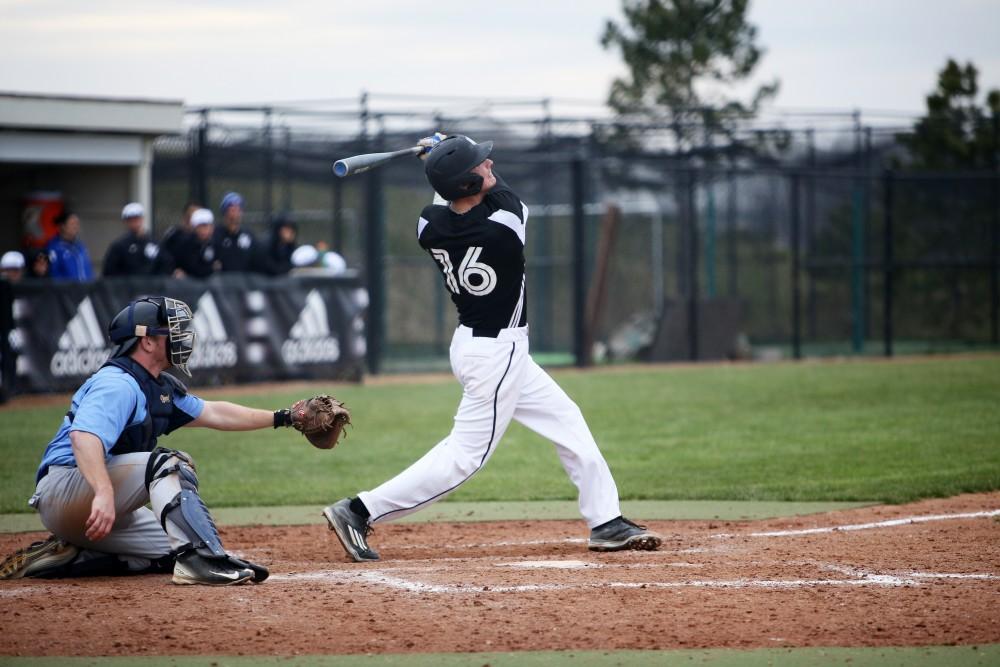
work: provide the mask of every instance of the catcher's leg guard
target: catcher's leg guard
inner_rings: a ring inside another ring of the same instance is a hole
[[[227,556],[220,539],[217,528],[207,508],[198,493],[198,479],[191,458],[185,453],[158,447],[151,453],[147,470],[147,484],[152,495],[156,485],[169,475],[175,474],[180,485],[180,491],[161,509],[159,518],[166,532],[171,533],[167,526],[168,519],[188,540],[187,544],[176,546],[175,551],[182,552],[191,549],[197,550],[200,556],[222,558]]]
[[[146,478],[151,500],[165,530],[173,543],[174,551],[178,555],[193,551],[205,558],[223,560],[235,566],[249,568],[254,572],[253,581],[257,583],[264,581],[269,574],[266,568],[258,565],[247,563],[228,554],[222,545],[216,525],[208,509],[198,493],[198,481],[192,459],[183,452],[157,447],[150,455]],[[165,495],[159,487],[171,479],[175,480],[174,484],[168,486]],[[170,497],[170,490],[176,489],[179,483],[179,488],[169,501],[163,502],[163,497]]]

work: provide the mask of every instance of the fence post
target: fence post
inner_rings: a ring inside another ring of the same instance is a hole
[[[686,181],[686,219],[688,230],[687,238],[689,243],[686,251],[688,255],[688,317],[689,357],[691,361],[697,361],[699,357],[699,283],[698,279],[699,263],[699,244],[696,197],[697,175],[695,171],[689,171]]]
[[[805,183],[805,216],[804,235],[805,257],[807,266],[806,273],[807,286],[806,291],[806,336],[812,339],[816,338],[817,328],[816,279],[811,264],[815,243],[816,213],[816,159],[815,132],[812,128],[806,131],[808,145],[808,167],[810,171]]]
[[[195,141],[192,147],[189,192],[190,199],[205,207],[211,208],[211,204],[208,200],[209,194],[207,186],[207,159],[208,143],[207,139],[208,129],[208,110],[204,108],[201,112],[201,120],[195,132]]]
[[[373,169],[366,174],[365,190],[366,202],[366,275],[369,300],[367,323],[367,360],[370,373],[374,375],[380,372],[384,334],[384,311],[385,307],[384,288],[384,230],[381,170]]]
[[[990,272],[991,310],[991,344],[998,345],[998,319],[1000,319],[1000,286],[998,286],[998,271],[1000,271],[1000,171],[997,171],[993,178],[992,199],[991,251]]]
[[[862,257],[862,286],[864,298],[864,309],[863,320],[864,326],[862,343],[871,337],[872,325],[871,277],[869,269],[869,248],[873,246],[871,239],[872,227],[872,187],[874,179],[873,168],[873,160],[872,127],[868,125],[865,129],[865,138],[863,158],[863,207],[864,253]]]
[[[801,325],[800,302],[800,223],[799,198],[800,174],[792,174],[791,179],[790,206],[791,210],[791,235],[790,240],[792,256],[791,269],[792,331],[792,340],[793,358],[801,360]]]
[[[851,259],[851,290],[852,352],[857,353],[863,352],[866,328],[865,319],[866,308],[865,303],[866,292],[865,287],[865,260],[866,256],[864,202],[865,198],[860,166],[857,166],[859,175],[855,177],[852,196]]]
[[[991,345],[998,345],[998,336],[998,319],[1000,319],[1000,288],[998,274],[1000,270],[1000,113],[994,112],[992,116],[992,127],[993,145],[992,158],[994,175],[993,179],[992,196],[991,252],[990,271],[991,317]]]
[[[585,349],[586,342],[585,321],[586,302],[585,283],[586,273],[585,268],[585,163],[583,155],[578,152],[571,161],[571,179],[573,210],[572,245],[573,261],[573,335],[575,364],[579,367],[589,366],[590,358],[589,350]]]
[[[727,270],[728,294],[731,298],[737,296],[739,292],[738,281],[739,266],[738,251],[738,228],[737,219],[738,203],[737,176],[731,170],[728,175],[729,181],[729,192],[727,206],[727,250],[728,266]]]
[[[265,230],[272,219],[273,208],[272,199],[272,195],[274,176],[274,159],[272,135],[272,110],[269,108],[265,108],[264,128],[263,191],[263,198],[262,203],[265,214]]]
[[[346,256],[343,246],[343,186],[342,179],[332,175],[332,209],[330,237],[331,241],[331,249],[341,254]]]
[[[282,165],[283,169],[283,194],[281,206],[281,210],[285,212],[293,211],[292,161],[292,132],[290,127],[286,125],[284,128],[284,138],[282,151],[283,155]]]
[[[893,186],[895,177],[892,170],[886,170],[883,177],[884,183],[884,228],[883,257],[883,323],[884,355],[890,358],[893,354],[893,322],[892,318],[893,308],[893,273],[894,269],[893,244]]]
[[[706,275],[706,296],[711,299],[716,293],[716,222],[715,177],[716,173],[713,168],[706,180],[706,236],[705,253]]]

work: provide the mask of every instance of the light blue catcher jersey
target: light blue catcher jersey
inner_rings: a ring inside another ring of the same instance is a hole
[[[93,434],[101,440],[106,452],[105,459],[110,458],[109,452],[127,427],[143,422],[147,412],[145,396],[134,378],[120,368],[108,366],[101,369],[89,378],[73,396],[70,409],[56,434],[46,448],[38,471],[39,477],[52,465],[76,466],[69,435],[71,431],[81,431]],[[187,393],[183,396],[174,395],[174,407],[184,414],[178,415],[184,424],[199,417],[204,407],[204,400]]]

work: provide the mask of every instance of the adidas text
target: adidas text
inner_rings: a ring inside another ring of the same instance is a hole
[[[331,335],[327,308],[318,290],[311,290],[306,297],[305,305],[290,332],[290,338],[284,341],[281,348],[282,359],[288,364],[323,363],[336,362],[340,356],[339,340]]]

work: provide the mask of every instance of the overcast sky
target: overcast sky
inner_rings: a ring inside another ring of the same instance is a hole
[[[620,0],[438,0],[418,3],[401,0],[168,1],[116,0],[0,0],[0,87],[1,91],[178,99],[193,105],[357,97],[362,89],[377,93],[456,94],[487,97],[564,98],[603,101],[611,79],[622,70],[617,54],[603,50],[598,41],[606,20],[620,16]],[[978,65],[982,87],[1000,87],[1000,0],[753,0],[750,17],[767,52],[758,71],[760,80],[781,79],[782,88],[774,104],[778,107],[921,111],[936,74],[949,56]]]

